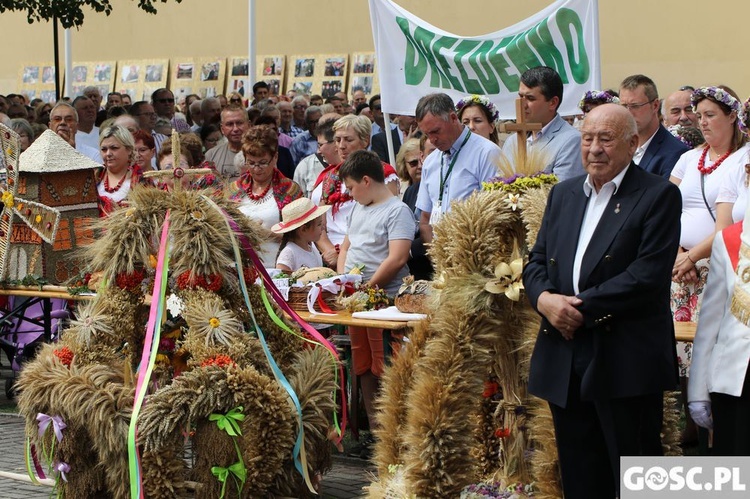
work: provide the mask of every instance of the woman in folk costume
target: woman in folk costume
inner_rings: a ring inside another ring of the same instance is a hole
[[[275,131],[267,126],[253,126],[244,134],[242,141],[242,152],[245,160],[241,177],[228,187],[229,198],[240,203],[239,210],[245,215],[258,221],[267,229],[280,222],[282,210],[286,205],[303,196],[300,186],[283,175],[277,168],[278,152],[278,137]],[[266,268],[274,268],[281,241],[281,235],[263,244],[261,257]]]
[[[750,456],[750,370],[748,366],[750,359],[750,264],[750,224],[743,226],[744,222],[739,222],[717,233],[712,248],[712,261],[704,293],[701,312],[694,343],[691,371],[688,388],[689,409],[692,419],[700,426],[713,431],[713,454],[727,456]]]
[[[135,162],[135,145],[133,137],[129,130],[121,125],[104,128],[100,135],[99,141],[104,170],[99,173],[97,186],[99,201],[100,216],[106,216],[118,207],[123,205],[130,189],[141,181],[142,175],[142,170]]]
[[[747,149],[743,106],[734,91],[724,86],[698,88],[692,93],[691,100],[706,142],[704,146],[688,151],[681,156],[671,173],[670,181],[678,185],[682,196],[682,208],[680,246],[673,269],[673,280],[671,298],[674,320],[678,322],[698,322],[703,291],[708,273],[713,238],[716,230],[722,228],[716,224],[720,189],[725,179],[744,167],[744,159]],[[678,342],[677,350],[680,381],[684,399],[691,361],[692,346],[688,343]],[[683,439],[688,443],[695,440],[695,427],[688,423]]]

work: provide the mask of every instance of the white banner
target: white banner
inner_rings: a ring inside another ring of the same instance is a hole
[[[461,37],[441,30],[411,14],[390,0],[369,0],[371,18],[380,82],[383,112],[413,115],[419,98],[429,93],[445,92],[456,101],[469,94],[488,95],[498,108],[502,119],[515,119],[515,101],[522,73],[531,67],[548,66],[559,72],[564,84],[564,98],[558,113],[562,115],[579,114],[577,104],[586,91],[601,88],[597,0],[559,0],[540,12],[514,25],[491,34],[473,37]],[[498,2],[497,16],[501,17],[501,6]],[[497,15],[485,11],[484,15]]]

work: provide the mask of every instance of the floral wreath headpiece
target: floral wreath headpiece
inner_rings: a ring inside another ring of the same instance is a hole
[[[487,96],[474,94],[463,98],[456,103],[456,112],[460,114],[463,108],[470,104],[478,104],[484,106],[488,110],[491,117],[491,122],[496,123],[499,119],[499,112],[494,104],[489,99]]]
[[[591,90],[586,92],[583,96],[578,105],[579,109],[584,110],[585,104],[590,103],[604,104],[608,103],[619,104],[620,102],[619,98],[613,95],[606,91],[595,90]]]
[[[715,101],[723,103],[736,113],[737,117],[737,125],[741,132],[747,135],[748,129],[746,120],[745,107],[742,103],[725,90],[719,87],[710,86],[696,89],[691,96],[691,102],[694,112],[697,104],[701,97],[705,98],[709,97]]]

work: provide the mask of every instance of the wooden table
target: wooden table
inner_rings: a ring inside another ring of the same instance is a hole
[[[92,300],[96,295],[86,294],[87,295],[79,294],[73,295],[69,293],[67,288],[63,286],[47,285],[42,286],[16,286],[0,288],[0,295],[13,296],[20,296],[46,298],[48,299],[57,298],[62,299],[83,301],[88,300]]]
[[[693,342],[696,331],[697,323],[693,322],[674,322],[675,332],[676,341]]]
[[[312,314],[307,311],[297,311],[297,314],[304,320],[309,323],[315,323],[332,324],[348,326],[361,327],[378,328],[391,331],[404,329],[408,327],[412,327],[415,323],[412,321],[389,321],[366,319],[353,318],[350,312],[346,311],[338,311],[335,315],[317,314]]]

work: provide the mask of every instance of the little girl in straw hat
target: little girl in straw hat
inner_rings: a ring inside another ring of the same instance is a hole
[[[320,238],[323,228],[322,217],[332,206],[317,206],[308,198],[302,197],[285,206],[282,211],[282,221],[271,228],[272,232],[283,235],[280,251],[276,261],[276,268],[288,273],[295,271],[304,266],[310,268],[321,267],[323,264],[321,255],[314,244]]]

